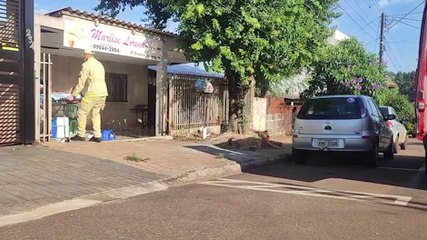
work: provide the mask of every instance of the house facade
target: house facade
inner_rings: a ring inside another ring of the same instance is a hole
[[[80,67],[83,62],[82,53],[85,48],[94,48],[96,58],[102,62],[105,68],[107,85],[109,93],[106,106],[102,114],[102,129],[136,128],[145,120],[138,118],[138,108],[147,109],[154,113],[150,120],[153,124],[153,128],[146,135],[163,135],[167,133],[167,65],[187,62],[182,54],[175,51],[177,44],[177,35],[160,30],[147,28],[136,24],[69,8],[65,8],[43,15],[35,14],[34,31],[35,73],[37,78],[35,87],[36,129],[36,139],[43,141],[48,141],[51,135],[52,119],[63,115],[61,97],[70,92],[72,88],[77,84]],[[149,81],[148,66],[156,66],[157,72],[154,81]]]

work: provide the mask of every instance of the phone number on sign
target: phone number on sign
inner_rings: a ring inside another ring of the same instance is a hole
[[[94,44],[93,46],[94,50],[101,50],[117,53],[121,52],[120,51],[120,49],[112,46],[110,45],[98,44]]]

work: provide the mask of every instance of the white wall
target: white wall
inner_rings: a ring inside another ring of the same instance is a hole
[[[267,99],[263,98],[254,98],[253,111],[254,112],[253,117],[253,129],[257,131],[264,131],[266,130],[267,110]]]
[[[128,75],[128,102],[118,103],[107,102],[106,107],[102,113],[102,128],[116,128],[124,125],[125,121],[130,128],[136,125],[136,121],[135,112],[129,110],[137,104],[148,104],[148,73],[147,66],[127,64],[122,62],[106,62],[101,60],[105,68],[105,72],[119,73]],[[52,82],[52,90],[60,92],[68,91],[77,84],[78,76],[83,59],[70,57],[58,56],[52,56],[53,65]],[[90,129],[91,122],[88,118],[88,129]]]

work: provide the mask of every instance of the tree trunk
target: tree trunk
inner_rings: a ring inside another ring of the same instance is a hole
[[[243,84],[242,80],[238,74],[232,71],[226,71],[226,76],[228,81],[229,99],[229,120],[230,130],[235,133],[244,134],[248,129],[252,127],[253,109],[252,107],[255,94],[255,79],[252,77],[249,78],[250,82],[249,86]]]

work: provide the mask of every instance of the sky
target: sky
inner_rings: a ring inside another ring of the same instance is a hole
[[[379,43],[381,12],[385,14],[385,28],[384,32],[385,42],[385,47],[384,60],[387,65],[389,70],[395,72],[401,71],[406,72],[415,70],[417,64],[418,46],[422,13],[424,5],[424,1],[420,0],[340,0],[336,11],[341,13],[340,17],[334,20],[331,27],[335,27],[342,32],[347,35],[356,37],[365,47],[367,51],[378,54],[380,41]],[[54,11],[68,6],[83,11],[96,12],[92,9],[99,3],[99,0],[35,0],[35,11],[39,13],[44,13]],[[141,23],[143,16],[144,8],[138,7],[120,14],[116,17],[119,19],[137,23]],[[169,30],[173,31],[172,26]]]

